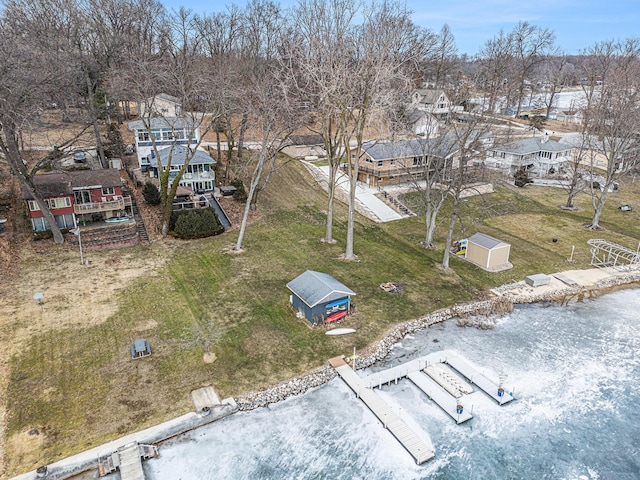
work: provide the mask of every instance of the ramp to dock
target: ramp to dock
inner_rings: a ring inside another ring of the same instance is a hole
[[[123,447],[118,451],[120,463],[119,467],[121,480],[145,480],[145,476],[143,470],[140,452],[137,443],[133,443]]]
[[[409,428],[403,420],[391,410],[384,400],[374,393],[371,389],[367,388],[361,378],[343,360],[341,365],[335,358],[330,361],[338,374],[345,382],[367,406],[382,423],[413,457],[417,464],[421,464],[434,458],[434,453],[414,431]]]
[[[458,406],[462,401],[454,398],[434,380],[421,372],[417,371],[408,374],[408,378],[445,412],[459,424],[463,423],[471,419],[472,415],[468,411],[463,409],[462,413],[458,413]]]

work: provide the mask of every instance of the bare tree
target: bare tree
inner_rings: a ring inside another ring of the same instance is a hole
[[[354,0],[302,0],[293,12],[292,18],[297,26],[298,34],[294,41],[289,43],[290,50],[288,54],[293,61],[292,66],[288,71],[300,93],[302,99],[317,116],[317,121],[309,125],[310,130],[322,136],[329,167],[327,216],[324,242],[333,243],[333,220],[336,177],[343,154],[344,138],[344,130],[339,126],[340,113],[336,105],[340,105],[340,96],[344,93],[345,77],[349,69],[348,58],[350,30],[358,7]]]
[[[368,5],[363,10],[364,18],[362,24],[353,29],[351,44],[351,66],[342,97],[336,103],[340,110],[340,118],[350,186],[346,245],[344,259],[354,259],[355,201],[360,159],[364,140],[365,131],[372,121],[374,112],[380,114],[393,110],[401,97],[400,92],[407,94],[415,68],[424,58],[430,46],[426,37],[426,31],[418,28],[411,22],[409,13],[401,4],[393,2]]]
[[[609,41],[596,44],[586,52],[589,60],[585,65],[587,81],[585,87],[586,105],[584,111],[584,132],[589,135],[589,148],[594,156],[602,159],[604,164],[599,172],[602,176],[602,180],[598,182],[591,181],[591,195],[594,212],[593,218],[588,226],[592,229],[601,229],[600,220],[607,197],[619,177],[635,165],[639,150],[637,133],[640,126],[640,39],[629,39],[617,42]],[[592,180],[598,169],[592,166],[591,170]]]
[[[78,72],[75,67],[68,38],[74,32],[74,17],[70,13],[72,6],[61,0],[62,4],[46,10],[41,2],[7,1],[0,20],[0,55],[3,59],[3,66],[0,70],[0,149],[12,172],[36,202],[53,234],[55,243],[64,243],[64,238],[46,201],[45,196],[34,183],[33,178],[43,167],[54,168],[60,152],[55,150],[45,154],[29,155],[26,150],[31,147],[24,142],[25,134],[39,128],[41,116],[55,103],[62,105],[76,100],[75,79]],[[70,135],[58,145],[61,150],[75,140],[85,129],[79,128],[75,135]]]

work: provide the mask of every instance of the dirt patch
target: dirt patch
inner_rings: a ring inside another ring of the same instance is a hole
[[[48,439],[42,428],[30,428],[22,431],[11,436],[7,441],[7,446],[13,453],[10,463],[17,463],[21,465],[31,465],[35,470],[39,465],[39,455],[42,448]]]
[[[19,247],[14,244],[11,248],[11,264],[18,275],[4,277],[0,288],[0,346],[0,453],[0,478],[10,469],[6,451],[11,451],[11,463],[15,464],[15,456],[20,455],[19,465],[25,466],[34,462],[28,455],[36,455],[41,449],[32,447],[44,444],[43,433],[34,437],[23,432],[6,439],[7,412],[6,405],[10,358],[28,345],[29,339],[34,335],[75,326],[88,326],[103,323],[116,312],[117,304],[113,299],[144,276],[151,275],[164,265],[178,243],[173,240],[154,243],[153,248],[143,247],[115,251],[89,252],[86,257],[92,262],[88,265],[80,265],[79,252],[67,245],[57,246],[49,241],[33,243],[24,241]],[[141,330],[153,329],[158,323],[151,319],[141,326]],[[33,297],[36,292],[43,292],[43,304],[39,305]],[[55,395],[55,392],[44,392],[45,395]]]

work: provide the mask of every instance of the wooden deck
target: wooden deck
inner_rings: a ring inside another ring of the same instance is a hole
[[[332,359],[330,362],[340,376],[345,382],[368,407],[382,423],[413,457],[417,464],[421,464],[435,457],[433,450],[425,444],[423,440],[401,420],[399,416],[395,414],[383,400],[364,384],[361,378],[342,360],[342,364],[336,359]]]

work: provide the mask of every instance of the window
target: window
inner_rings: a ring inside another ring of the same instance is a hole
[[[377,164],[378,167],[383,167],[383,161],[378,161]]]
[[[31,211],[39,211],[40,209],[36,201],[34,200],[29,200],[28,203],[30,212]]]
[[[149,141],[149,133],[146,131],[139,131],[137,135],[138,139],[138,141]]]
[[[365,158],[365,162],[370,164],[373,163],[372,159],[371,159],[367,157]]]
[[[113,187],[103,187],[102,190],[102,194],[105,195],[114,195],[115,193],[115,188]]]
[[[418,166],[422,166],[424,162],[424,158],[422,157],[414,157],[413,160],[413,165],[414,167]]]
[[[393,166],[397,165],[396,164],[396,159],[391,159],[390,161],[390,165]]]

